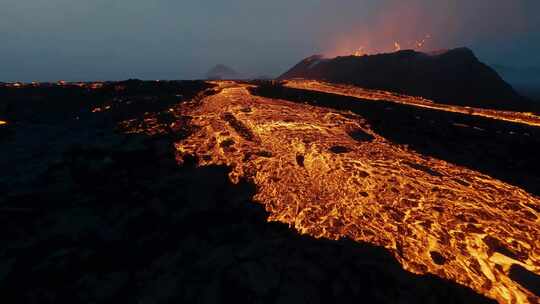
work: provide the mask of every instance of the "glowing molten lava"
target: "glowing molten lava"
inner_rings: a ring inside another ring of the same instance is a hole
[[[477,108],[435,103],[431,100],[420,97],[409,96],[385,91],[364,89],[359,87],[347,85],[332,84],[319,81],[303,80],[302,79],[286,81],[284,85],[287,87],[314,91],[352,97],[374,101],[387,101],[401,104],[405,104],[423,108],[432,109],[449,112],[458,113],[489,118],[534,126],[540,126],[540,116],[531,113],[523,112],[506,111]]]
[[[179,162],[187,155],[196,155],[199,165],[228,165],[231,169],[230,178],[234,183],[244,178],[258,186],[254,200],[264,205],[269,214],[269,220],[284,222],[302,233],[321,238],[337,239],[345,237],[385,247],[392,252],[407,270],[420,274],[430,273],[463,284],[502,303],[536,303],[540,298],[510,278],[509,273],[511,265],[519,265],[534,273],[540,273],[540,199],[520,189],[480,173],[436,159],[426,157],[389,141],[374,132],[366,122],[358,115],[281,100],[257,97],[250,94],[248,86],[229,82],[217,82],[222,87],[220,93],[183,105],[174,111],[180,122],[188,120],[193,132],[189,137],[176,143]]]

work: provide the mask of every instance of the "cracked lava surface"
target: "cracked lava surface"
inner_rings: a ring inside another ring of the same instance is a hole
[[[264,205],[269,214],[269,220],[286,223],[301,233],[320,238],[338,239],[347,238],[384,247],[391,251],[405,269],[418,274],[431,274],[460,283],[502,303],[536,303],[540,298],[510,278],[511,265],[518,265],[533,273],[540,274],[540,199],[520,189],[480,173],[436,159],[427,157],[391,142],[373,132],[363,118],[355,114],[281,100],[258,97],[249,93],[249,86],[232,82],[217,82],[221,89],[218,93],[187,105],[180,105],[176,114],[188,118],[193,131],[187,138],[176,143],[179,162],[187,155],[197,156],[199,166],[226,165],[232,168],[230,178],[234,183],[244,178],[256,185],[257,191],[254,200]]]

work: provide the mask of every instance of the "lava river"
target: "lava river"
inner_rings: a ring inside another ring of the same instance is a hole
[[[289,80],[284,82],[284,86],[292,88],[308,90],[358,98],[365,100],[376,101],[386,101],[423,108],[436,110],[455,113],[459,113],[505,121],[540,127],[540,116],[533,113],[509,111],[469,107],[452,105],[437,103],[431,100],[420,97],[404,95],[386,91],[366,89],[357,86],[347,85],[335,84],[312,80],[294,79],[296,80]]]
[[[245,178],[258,187],[254,200],[264,205],[269,214],[269,220],[286,223],[300,232],[319,238],[339,239],[347,238],[384,247],[391,251],[407,270],[420,274],[430,273],[465,285],[502,303],[537,303],[539,297],[512,279],[510,273],[513,266],[540,275],[540,199],[516,187],[471,170],[419,154],[404,147],[392,143],[374,132],[366,122],[358,115],[281,100],[258,97],[250,94],[248,85],[220,82],[219,93],[180,107],[177,114],[188,118],[193,131],[189,137],[176,143],[179,162],[187,155],[196,155],[200,166],[213,165],[226,165],[232,168],[230,178],[234,183]]]

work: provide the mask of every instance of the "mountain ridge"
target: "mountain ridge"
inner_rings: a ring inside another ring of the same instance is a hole
[[[241,78],[241,74],[239,73],[234,69],[226,65],[222,64],[218,64],[213,67],[205,74],[205,78],[209,80],[235,79],[237,79]]]
[[[413,50],[404,50],[392,53],[357,56],[341,56],[333,58],[325,58],[321,55],[313,55],[301,61],[277,79],[282,80],[300,78],[322,80],[334,83],[352,84],[366,88],[392,91],[400,93],[428,98],[438,102],[451,104],[511,110],[527,110],[530,106],[530,101],[516,92],[494,69],[481,62],[470,48],[456,48],[456,49],[427,53],[418,52]]]

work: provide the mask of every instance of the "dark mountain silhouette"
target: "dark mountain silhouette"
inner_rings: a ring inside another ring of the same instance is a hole
[[[393,53],[361,56],[349,56],[326,59],[319,55],[312,56],[302,61],[278,79],[301,78],[323,80],[331,82],[359,85],[366,88],[388,90],[410,95],[420,96],[444,103],[462,105],[514,110],[523,110],[531,106],[528,100],[521,96],[491,68],[479,61],[472,51],[467,47],[430,53],[423,53],[410,50],[406,50]]]
[[[206,79],[212,80],[233,79],[237,79],[242,78],[240,74],[232,68],[222,64],[218,64],[211,69],[206,73]]]

